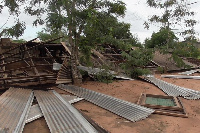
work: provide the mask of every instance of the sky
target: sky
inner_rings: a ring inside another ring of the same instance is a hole
[[[122,0],[126,5],[127,10],[124,18],[119,18],[120,21],[123,21],[131,24],[131,26],[130,30],[132,34],[138,38],[140,42],[145,42],[143,41],[147,38],[150,38],[153,32],[157,32],[159,30],[159,26],[161,25],[155,24],[151,25],[149,30],[145,29],[143,23],[148,20],[149,17],[154,14],[159,14],[161,10],[148,7],[146,3],[146,0]],[[21,15],[20,13],[19,19],[25,22],[27,27],[23,36],[18,39],[20,39],[22,38],[26,40],[30,40],[36,37],[37,35],[36,33],[42,30],[43,26],[39,26],[35,27],[32,25],[32,22],[35,18],[31,16],[28,16],[22,13]],[[196,26],[195,27],[195,31],[196,29],[197,33],[200,33],[200,9],[199,11],[200,4],[200,0],[190,0],[188,1],[192,3],[194,2],[198,2],[190,5],[191,9],[191,11],[194,11],[195,13],[194,19],[198,22]],[[4,9],[0,15],[0,32],[2,29],[2,25],[3,27],[3,28],[11,26],[14,21],[13,15],[9,17],[8,10],[6,9]],[[198,34],[196,38],[200,38]],[[182,39],[184,39],[180,37],[180,41]],[[3,24],[7,23],[6,24],[6,25]]]

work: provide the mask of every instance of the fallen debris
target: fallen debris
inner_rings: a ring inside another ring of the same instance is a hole
[[[1,61],[0,68],[0,80],[1,86],[3,86],[6,88],[12,86],[22,86],[26,85],[24,84],[25,82],[27,86],[30,85],[37,85],[42,84],[55,83],[57,75],[57,71],[53,69],[53,64],[57,64],[62,63],[64,58],[68,58],[69,55],[65,49],[62,44],[50,44],[50,42],[52,42],[60,38],[61,37],[54,39],[53,39],[43,42],[37,43],[39,42],[32,42],[36,39],[34,39],[22,44],[17,44],[13,45],[7,50],[8,49],[3,49],[3,51],[0,55],[1,56],[0,63]]]
[[[200,72],[200,69],[197,69],[193,70],[187,71],[180,73],[177,74],[187,75],[190,75],[197,72]]]
[[[200,99],[200,91],[196,91],[191,89],[186,88],[174,85],[164,81],[156,78],[152,75],[148,75],[150,76],[144,76],[144,78],[143,79],[153,84],[163,91],[164,92],[170,96],[174,96],[176,97],[181,96],[187,99],[193,99],[191,100]]]
[[[73,94],[83,98],[88,101],[109,111],[127,119],[133,122],[135,122],[146,118],[151,114],[155,111],[154,110],[132,103],[119,99],[113,97],[100,93],[86,89],[74,86],[69,86],[61,84],[57,87],[65,91],[67,91]]]
[[[63,83],[61,84],[66,83],[72,83],[72,77],[71,70],[70,66],[66,65],[69,64],[67,62],[67,58],[64,59],[66,60],[64,60],[60,69],[57,76],[56,84],[60,84]]]
[[[110,74],[114,77],[118,79],[131,80],[135,80],[125,75],[119,74],[119,76],[116,72],[108,70],[107,72],[105,69],[95,68],[82,66],[78,66],[79,69],[83,71],[86,71],[89,75],[89,76],[93,77],[93,76],[105,71],[109,74]]]
[[[26,124],[27,123],[31,122],[37,119],[42,117],[43,115],[41,110],[38,104],[34,104],[36,105],[31,106],[30,111],[28,114],[28,116],[26,120]],[[84,98],[75,97],[77,96],[66,95],[62,95],[62,96],[66,101],[70,103],[70,104],[75,103],[83,99]]]
[[[165,67],[163,68],[167,71],[174,71],[184,69],[186,68],[182,67],[181,68],[177,66],[177,63],[173,60],[172,59],[172,54],[168,53],[169,54],[164,54],[158,51],[155,51],[153,59],[153,61],[159,65],[160,66]],[[192,68],[196,68],[199,66],[193,63],[194,62],[189,62],[185,59],[182,59],[185,64],[192,67]]]
[[[176,75],[161,75],[162,78],[173,78],[186,79],[200,79],[200,76],[190,76]]]
[[[29,89],[13,88],[11,88],[8,90],[0,96],[0,132],[13,133],[21,133],[23,130],[28,113],[32,104],[34,95],[33,96],[33,91]]]
[[[98,132],[75,108],[63,99],[61,95],[60,95],[54,91],[45,91],[38,90],[34,91],[36,98],[44,116],[51,133],[63,132],[67,132],[86,133],[96,133]]]
[[[26,120],[26,124],[40,118],[43,116],[42,112],[38,104],[34,104],[36,105],[32,105],[28,114],[28,116]]]
[[[139,105],[154,109],[155,111],[154,113],[156,114],[167,115],[171,116],[187,118],[188,117],[182,104],[182,103],[179,98],[171,96],[156,95],[150,94],[146,94],[142,93],[138,101],[138,103]]]

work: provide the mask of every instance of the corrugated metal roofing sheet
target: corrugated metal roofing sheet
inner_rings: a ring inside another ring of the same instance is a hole
[[[170,96],[181,96],[187,99],[191,99],[195,100],[196,99],[200,99],[200,91],[198,91],[182,87],[174,85],[174,84],[169,83],[162,80],[158,79],[151,75],[144,77],[144,81],[145,80],[157,86],[158,86],[159,90],[160,89]]]
[[[135,80],[125,75],[119,74],[116,73],[116,72],[109,70],[107,71],[105,69],[95,68],[82,66],[78,66],[78,70],[79,68],[80,70],[88,72],[89,75],[97,75],[99,73],[106,71],[106,72],[106,73],[110,74],[114,77],[120,79],[131,80]]]
[[[200,76],[192,76],[178,75],[161,75],[161,77],[166,78],[173,78],[186,79],[200,79]]]
[[[196,70],[192,70],[179,73],[177,74],[187,75],[194,74],[192,73],[200,72],[200,69],[194,69]]]
[[[26,120],[26,123],[28,123],[37,119],[43,116],[42,112],[38,104],[34,104],[36,105],[31,106],[30,111]],[[80,98],[76,96],[66,95],[62,95],[62,96],[65,100],[71,104],[79,101],[83,99],[84,98]]]
[[[27,89],[15,88],[11,88],[8,90],[0,96],[0,133],[2,130],[2,132],[6,130],[6,133],[21,133],[25,124],[25,121],[27,117],[29,110],[33,100],[33,94],[32,90]]]
[[[28,123],[37,119],[43,116],[42,112],[38,104],[31,106],[30,110],[28,114],[28,116],[26,120],[26,123]]]
[[[134,122],[140,120],[147,118],[150,114],[154,112],[154,110],[135,104],[119,99],[113,97],[100,93],[86,89],[74,86],[69,86],[60,84],[58,87],[63,90],[67,91],[73,94],[83,98],[88,101],[95,104],[96,105],[108,110],[116,114],[129,120]]]
[[[35,95],[41,109],[51,133],[65,132],[70,133],[97,133],[96,128],[95,130],[88,121],[84,119],[82,115],[71,105],[62,98],[59,94],[54,91],[43,91],[38,90],[34,91]]]

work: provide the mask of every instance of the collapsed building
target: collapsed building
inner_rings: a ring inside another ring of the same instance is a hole
[[[56,79],[60,80],[63,78],[57,75],[57,74],[62,63],[65,63],[70,60],[70,54],[69,50],[66,50],[66,44],[64,43],[57,44],[52,42],[58,39],[60,38],[58,38],[54,39],[45,41],[46,42],[35,42],[36,38],[34,39],[29,41],[22,44],[13,43],[7,39],[1,39],[1,65],[0,63],[1,72],[0,70],[1,76],[0,81],[1,83],[4,87],[9,86],[24,86],[25,84],[21,84],[25,82],[27,86],[28,85],[35,85],[42,84],[55,83]],[[71,73],[66,71],[67,73],[65,77],[66,81],[61,83],[68,83],[72,82],[71,77]],[[70,67],[66,66],[69,70],[70,72]]]
[[[181,102],[176,102],[180,104],[178,107],[168,107],[157,105],[152,107],[147,103],[140,102],[136,104],[107,95],[79,87],[66,85],[72,83],[72,75],[70,65],[70,55],[71,57],[70,47],[65,43],[52,43],[59,38],[48,40],[44,42],[37,42],[35,37],[35,39],[29,41],[21,44],[12,43],[10,39],[1,39],[0,48],[1,61],[0,68],[0,76],[1,88],[5,88],[7,89],[0,97],[0,111],[3,119],[0,119],[0,132],[22,132],[25,124],[43,116],[49,128],[50,132],[54,133],[57,132],[71,132],[90,133],[95,132],[107,133],[107,131],[94,122],[86,115],[85,115],[79,110],[72,106],[70,100],[66,99],[66,95],[61,95],[51,88],[49,88],[45,91],[35,89],[41,89],[39,85],[59,84],[58,88],[85,99],[85,100],[128,120],[134,122],[147,118],[153,113],[164,114],[175,116],[188,117],[184,110]],[[92,50],[92,59],[96,67],[106,64],[109,65],[113,65],[115,70],[117,69],[120,63],[125,62],[121,54],[123,51],[111,45],[100,45],[105,49],[104,51]],[[200,92],[170,84],[150,76],[151,77],[143,77],[144,80],[155,85],[169,96],[167,99],[176,99],[173,97],[181,96],[187,99],[200,99]],[[151,68],[164,67],[170,70],[174,70],[176,64],[171,62],[164,62],[169,55],[162,57],[156,53],[157,55],[151,62],[150,64],[144,67]],[[96,69],[80,66],[78,68],[86,71],[91,75],[102,71],[102,69]],[[166,99],[165,96],[152,96],[151,94],[145,95],[145,98],[153,99],[152,98]],[[77,97],[68,96],[77,102]],[[199,68],[199,65],[189,64]],[[182,112],[175,114],[177,110]],[[111,74],[116,74],[112,71],[110,71]],[[38,104],[33,105],[33,101]],[[159,110],[164,108],[164,112]],[[34,85],[33,89],[30,87]],[[168,112],[165,111],[167,107]],[[42,88],[46,88],[43,85]],[[28,89],[23,89],[27,87]]]

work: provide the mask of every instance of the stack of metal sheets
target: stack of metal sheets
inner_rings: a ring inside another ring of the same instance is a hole
[[[73,94],[83,98],[88,101],[94,104],[110,111],[116,114],[129,120],[134,122],[140,120],[147,118],[150,114],[154,112],[154,110],[138,105],[132,103],[119,99],[113,97],[100,93],[86,89],[78,87],[73,86],[69,86],[60,84],[58,87],[63,90],[67,91]]]
[[[27,89],[15,88],[11,88],[1,95],[0,100],[0,132],[11,133],[21,133],[23,130],[27,116],[31,106],[33,99],[34,96],[32,90]]]
[[[200,99],[200,91],[197,91],[190,89],[178,86],[164,81],[156,78],[153,76],[148,76],[144,77],[144,79],[145,80],[157,86],[163,91],[170,96],[181,96],[187,99],[191,99],[195,100],[196,99]]]
[[[96,133],[98,132],[82,115],[70,104],[63,99],[63,97],[54,91],[43,91],[37,90],[35,91],[34,91],[36,98],[44,116],[51,133],[65,132],[70,133]]]

